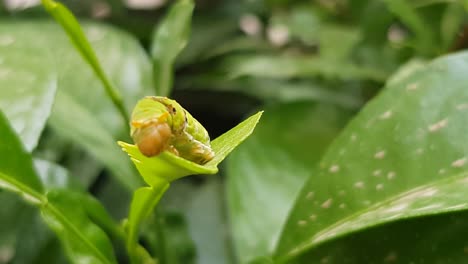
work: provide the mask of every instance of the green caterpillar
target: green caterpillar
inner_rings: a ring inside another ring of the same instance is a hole
[[[215,155],[210,145],[210,138],[205,128],[183,108],[177,102],[166,97],[152,96],[147,96],[138,102],[133,111],[131,119],[131,129],[130,134],[142,154],[148,157],[156,156],[164,151],[169,151],[183,158],[199,164],[203,164],[211,160]]]

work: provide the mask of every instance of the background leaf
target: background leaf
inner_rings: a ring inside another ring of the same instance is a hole
[[[279,259],[284,260],[300,254],[325,242],[375,225],[410,217],[465,209],[466,199],[460,196],[438,196],[439,188],[443,194],[443,183],[460,184],[458,180],[463,181],[466,169],[468,148],[463,125],[467,123],[466,106],[468,94],[462,84],[466,81],[463,74],[458,74],[468,68],[466,52],[455,55],[441,58],[397,81],[391,82],[379,96],[370,102],[358,116],[332,145],[320,163],[320,169],[311,176],[299,195],[284,230],[276,253]],[[439,207],[428,210],[429,205]],[[418,199],[427,201],[418,203]]]
[[[77,53],[65,34],[60,27],[49,22],[40,21],[28,22],[9,22],[3,21],[0,25],[0,31],[6,32],[15,41],[8,46],[11,54],[31,54],[31,71],[40,74],[43,70],[47,70],[49,74],[43,76],[59,76],[57,96],[49,123],[52,127],[54,132],[63,138],[70,140],[84,148],[103,164],[110,168],[116,177],[130,189],[139,185],[139,180],[131,165],[115,144],[112,138],[127,135],[126,127],[113,107],[104,90],[101,83],[94,73]],[[84,25],[84,30],[98,54],[101,61],[112,80],[119,88],[120,92],[125,95],[125,101],[128,111],[132,109],[137,100],[144,96],[151,88],[151,70],[149,61],[139,44],[126,34],[106,26],[88,23]],[[9,78],[9,82],[18,82],[17,90],[27,90],[32,89],[21,74],[16,74]],[[6,61],[1,67],[14,67],[14,62]]]
[[[155,31],[153,35],[153,40],[151,50],[151,55],[153,59],[154,77],[156,88],[156,94],[162,96],[168,96],[172,90],[173,80],[173,68],[177,55],[183,50],[187,43],[190,33],[191,21],[194,4],[192,0],[178,0],[171,8],[169,12]]]
[[[97,226],[91,222],[81,206],[80,196],[73,195],[70,191],[64,191],[54,190],[47,193],[48,204],[42,208],[41,212],[44,220],[56,233],[60,238],[66,251],[69,256],[69,260],[73,263],[81,263],[85,261],[89,261],[93,263],[116,263],[112,247],[105,233]]]
[[[51,110],[57,86],[57,76],[54,65],[45,63],[44,62],[52,58],[51,54],[38,46],[25,43],[14,34],[9,27],[1,26],[0,22],[0,35],[2,39],[0,46],[0,87],[0,109],[4,112],[19,135],[27,151],[31,152],[36,146]],[[41,58],[34,55],[41,52]]]
[[[229,210],[237,256],[240,263],[246,263],[258,256],[267,255],[273,252],[282,227],[293,204],[294,199],[307,178],[328,145],[344,124],[348,116],[344,110],[325,104],[314,104],[309,102],[273,105],[265,110],[265,117],[259,125],[255,134],[236,150],[229,159],[227,168],[228,180],[228,193]]]

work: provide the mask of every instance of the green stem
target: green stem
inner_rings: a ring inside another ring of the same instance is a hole
[[[45,8],[63,28],[74,45],[88,64],[90,65],[94,72],[101,81],[107,94],[110,98],[124,120],[127,126],[129,126],[129,117],[124,106],[122,97],[106,75],[99,62],[95,53],[80,26],[79,23],[72,13],[63,5],[52,0],[42,0],[42,3]]]
[[[140,263],[140,258],[141,256],[138,251],[139,249],[138,240],[139,228],[142,222],[153,210],[153,209],[158,203],[163,195],[169,187],[169,182],[164,179],[160,179],[162,180],[154,182],[153,186],[149,187],[141,187],[135,191],[130,210],[128,225],[127,248],[132,264],[136,264]]]

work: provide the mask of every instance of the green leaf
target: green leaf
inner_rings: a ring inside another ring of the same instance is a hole
[[[156,94],[162,96],[166,96],[170,94],[173,83],[173,68],[177,55],[183,50],[187,43],[190,35],[190,29],[192,14],[194,8],[194,4],[192,0],[178,0],[171,8],[169,12],[155,31],[153,35],[153,38],[151,50],[151,55],[153,59],[154,74],[154,78],[156,86]]]
[[[387,73],[378,69],[359,66],[351,62],[343,62],[315,56],[288,56],[284,55],[280,56],[264,55],[237,55],[225,58],[220,67],[225,70],[230,78],[236,78],[245,76],[264,77],[284,79],[303,77],[325,77],[331,79],[341,79],[345,80],[352,79],[366,79],[383,82],[387,78]]]
[[[327,243],[317,249],[302,256],[292,263],[316,263],[324,262],[332,264],[382,263],[443,263],[452,264],[463,263],[466,259],[468,248],[466,247],[467,225],[468,213],[466,211],[454,213],[411,219],[374,228],[367,231],[343,238],[331,243]]]
[[[314,248],[327,241],[377,225],[413,217],[463,210],[467,208],[466,199],[459,188],[467,182],[468,149],[465,125],[468,121],[468,91],[464,85],[468,80],[467,75],[463,73],[468,70],[468,53],[461,53],[452,56],[442,57],[425,66],[412,71],[406,76],[389,83],[382,93],[369,103],[334,142],[321,161],[320,168],[308,179],[296,201],[295,205],[284,228],[276,254],[278,261],[285,261]]]
[[[2,113],[0,111],[0,156],[5,157],[0,160],[0,187],[19,194],[28,202],[38,207],[41,211],[45,220],[60,237],[65,244],[71,261],[75,263],[88,259],[93,259],[93,263],[115,263],[112,253],[112,248],[106,235],[87,218],[81,206],[81,202],[72,190],[60,191],[50,191],[43,195],[43,188],[38,176],[34,170],[31,156],[23,150],[21,144]]]
[[[10,53],[31,57],[27,62],[34,61],[35,68],[30,69],[38,74],[49,73],[43,76],[58,76],[58,89],[56,98],[49,121],[53,128],[53,139],[59,137],[75,143],[83,148],[95,158],[112,170],[113,174],[130,189],[139,185],[139,179],[125,155],[121,155],[115,145],[115,138],[129,134],[125,123],[120,119],[117,111],[113,108],[110,100],[105,100],[106,94],[101,83],[92,70],[83,60],[68,39],[59,26],[52,22],[42,21],[18,21],[12,22],[4,21],[0,22],[0,32],[7,32],[15,41],[8,46]],[[104,66],[107,73],[118,86],[126,98],[126,106],[128,110],[132,109],[138,100],[151,90],[151,65],[144,51],[136,40],[132,38],[127,34],[113,28],[94,23],[85,23],[83,28],[86,33]],[[8,60],[0,67],[23,67],[18,63],[19,59],[14,62]],[[17,70],[13,76],[15,80],[28,79],[21,74],[22,70]],[[22,104],[32,104],[28,102],[19,102],[9,106],[13,109],[21,109]],[[30,83],[17,82],[22,85],[16,89],[28,91]],[[85,113],[74,113],[68,109],[68,104],[75,109],[82,109]],[[77,116],[87,119],[77,121]],[[79,122],[84,122],[89,126],[85,127]],[[95,145],[96,140],[102,140]]]
[[[263,112],[259,112],[211,142],[212,149],[215,153],[215,157],[210,161],[204,165],[200,165],[177,156],[169,152],[165,152],[153,157],[147,157],[142,154],[135,145],[130,144],[123,142],[118,142],[124,151],[128,153],[144,180],[151,187],[142,187],[135,192],[132,201],[127,225],[126,229],[128,234],[127,241],[128,250],[133,262],[138,262],[137,248],[138,230],[141,223],[153,209],[169,186],[170,182],[182,177],[194,174],[215,174],[218,170],[217,165],[224,160],[226,156],[252,133]]]
[[[316,165],[323,152],[342,127],[349,116],[342,110],[326,104],[316,104],[309,102],[288,104],[279,104],[266,109],[265,117],[256,129],[256,133],[251,137],[230,156],[227,165],[228,184],[227,184],[230,219],[232,225],[235,248],[240,263],[247,263],[256,257],[273,253],[281,229],[287,218],[288,213],[292,207],[296,196],[312,170]]]
[[[94,117],[92,112],[77,103],[65,93],[58,93],[54,110],[51,116],[50,125],[56,132],[78,142],[79,141],[81,146],[88,150],[94,157],[107,166],[111,172],[115,175],[120,182],[130,190],[136,188],[142,183],[138,178],[127,159],[114,143],[113,137]],[[73,113],[73,119],[69,118],[69,114],[62,113]],[[90,131],[92,127],[92,134]]]
[[[145,181],[149,186],[158,185],[162,178],[169,182],[188,175],[197,174],[214,174],[218,172],[218,164],[222,162],[230,152],[246,139],[253,131],[259,120],[263,112],[260,112],[250,117],[235,127],[211,142],[212,149],[215,153],[215,157],[207,163],[202,165],[183,159],[169,152],[164,152],[157,156],[151,157],[147,157],[142,154],[135,145],[119,141],[118,143],[122,148],[130,157]]]
[[[44,60],[52,60],[51,54],[43,51],[41,47],[34,45],[22,43],[21,39],[17,39],[16,34],[8,27],[4,27],[0,25],[0,36],[2,36],[2,43],[0,47],[1,60],[0,73],[0,108],[8,118],[11,124],[20,137],[27,151],[31,152],[36,147],[37,143],[51,110],[57,86],[57,75],[52,64],[44,63]],[[37,54],[38,52],[43,56],[32,56],[29,54]]]
[[[111,243],[104,232],[100,228],[90,221],[86,213],[81,205],[81,196],[67,190],[54,190],[48,192],[46,196],[48,201],[42,208],[41,212],[44,220],[50,228],[54,230],[61,240],[72,263],[81,263],[85,262],[94,263],[116,263]]]
[[[0,187],[2,187],[19,193],[26,199],[33,203],[40,203],[41,201],[40,193],[43,191],[43,187],[34,170],[32,160],[29,154],[23,148],[21,143],[13,130],[10,126],[6,118],[0,110],[0,157],[2,157],[0,160]]]
[[[113,85],[110,80],[106,75],[96,56],[81,27],[74,15],[64,6],[60,3],[50,0],[42,0],[42,3],[46,9],[64,29],[74,45],[101,81],[109,98],[111,99],[114,105],[120,113],[126,124],[129,124],[129,119],[128,114],[124,107],[123,101],[121,96],[117,89]]]

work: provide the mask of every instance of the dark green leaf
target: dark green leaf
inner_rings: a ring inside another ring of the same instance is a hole
[[[344,124],[348,116],[343,111],[329,105],[321,104],[310,103],[280,104],[266,109],[264,119],[259,125],[255,134],[233,153],[227,163],[229,208],[237,256],[241,263],[245,263],[259,256],[272,254],[281,229],[301,187],[320,158],[322,153]]]
[[[42,185],[34,170],[32,160],[29,154],[24,150],[22,145],[3,113],[0,110],[0,157],[2,157],[0,160],[0,186],[7,189],[17,192],[22,195],[26,199],[34,203],[41,203],[40,193],[44,190]]]
[[[290,263],[314,263],[345,264],[378,263],[433,263],[456,264],[465,262],[468,254],[468,249],[466,245],[468,212],[459,212],[458,213],[411,219],[407,221],[398,222],[371,229],[367,231],[343,238],[331,243],[327,243]]]
[[[48,202],[43,206],[41,211],[43,218],[50,228],[54,230],[61,240],[72,264],[73,263],[81,263],[85,262],[92,263],[116,263],[112,247],[105,233],[99,227],[92,223],[83,209],[80,195],[74,195],[74,193],[69,191],[54,190],[47,193],[47,198]]]
[[[309,179],[300,193],[282,234],[276,254],[280,261],[289,259],[321,244],[353,232],[389,222],[412,217],[456,211],[467,209],[468,205],[461,189],[467,183],[468,148],[465,125],[468,121],[468,91],[464,85],[468,80],[467,76],[464,72],[468,70],[468,53],[462,53],[441,58],[398,79],[389,83],[382,93],[365,107],[358,116],[334,142],[320,163],[320,168]]]
[[[40,208],[44,218],[51,227],[61,238],[65,245],[71,261],[75,263],[81,263],[82,260],[91,259],[93,263],[115,263],[110,243],[105,233],[92,223],[87,217],[82,207],[81,201],[77,197],[72,190],[60,191],[48,191],[46,195],[43,194],[43,188],[38,176],[34,170],[31,156],[23,150],[19,140],[1,112],[0,113],[0,156],[5,157],[0,160],[0,187],[19,194],[28,202]]]
[[[463,8],[459,3],[450,3],[447,7],[443,15],[441,23],[441,30],[440,30],[442,38],[442,43],[445,50],[450,49],[453,45],[459,31],[463,23],[466,12]]]
[[[154,74],[154,78],[156,86],[156,95],[166,96],[170,94],[173,83],[174,65],[177,55],[183,50],[187,43],[190,35],[190,29],[192,13],[194,8],[194,4],[192,0],[178,0],[171,8],[169,12],[155,31],[153,36],[153,40],[151,49],[151,53],[153,60]]]
[[[183,215],[179,213],[169,212],[165,212],[161,210],[157,210],[144,228],[143,232],[145,237],[151,244],[153,250],[152,255],[156,256],[159,263],[176,264],[195,264],[195,248],[188,232],[188,229],[186,221]]]

